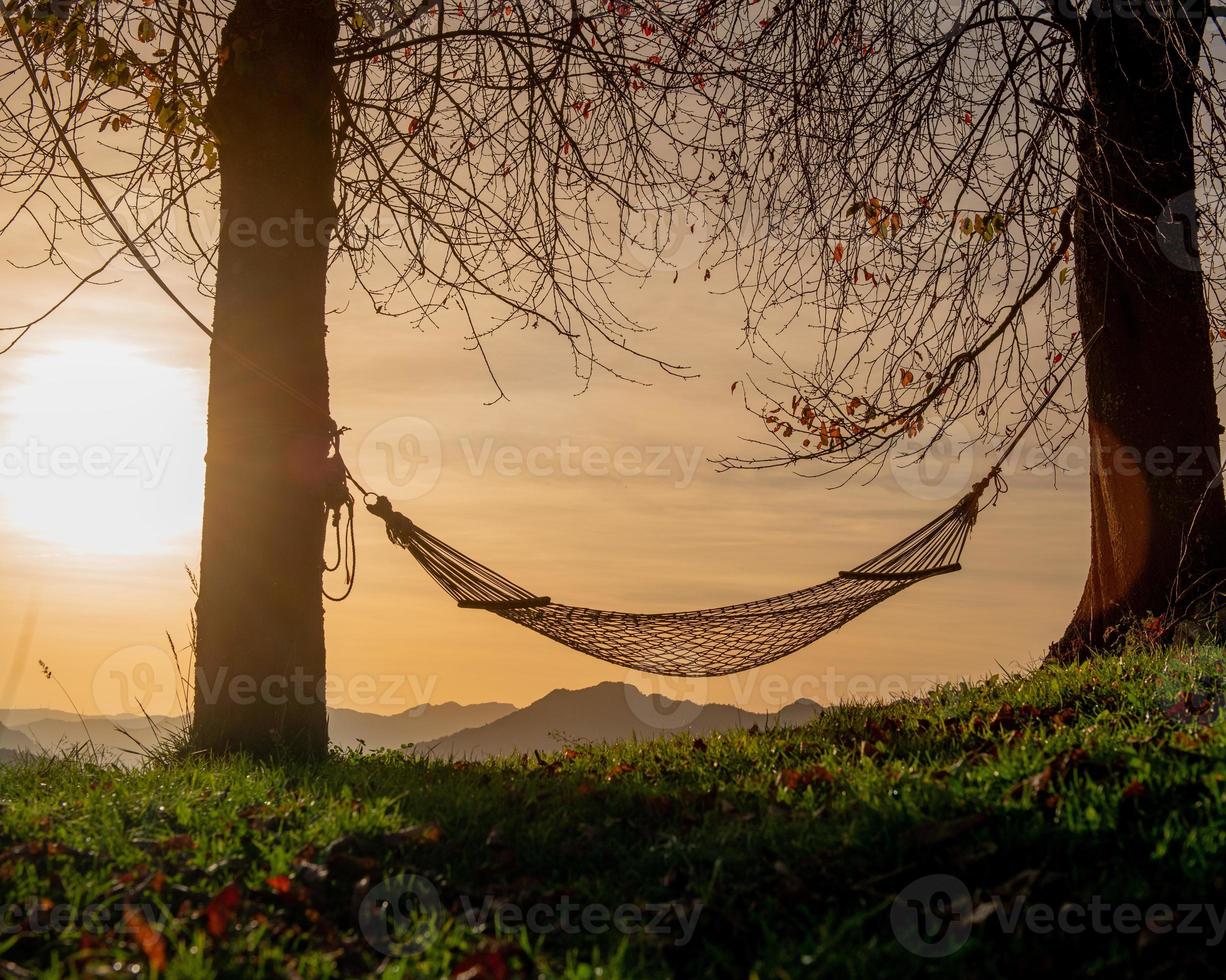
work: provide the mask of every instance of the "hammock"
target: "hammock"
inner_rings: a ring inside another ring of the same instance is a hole
[[[661,675],[692,677],[724,676],[773,663],[800,650],[921,580],[961,570],[960,557],[980,510],[979,502],[988,484],[1000,474],[998,467],[949,510],[886,551],[826,582],[786,594],[736,605],[673,613],[633,613],[597,610],[557,603],[520,586],[450,546],[393,509],[386,497],[366,496],[368,510],[385,522],[390,540],[408,551],[460,607],[491,612],[587,655],[615,665]]]

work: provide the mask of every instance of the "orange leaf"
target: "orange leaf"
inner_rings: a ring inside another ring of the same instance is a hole
[[[905,369],[901,369],[901,382],[903,386],[908,386],[914,382],[914,376],[911,370]]]
[[[844,256],[844,246],[840,243],[835,246],[833,253],[833,258],[836,263],[841,263]]]
[[[158,971],[164,971],[167,965],[166,948],[164,937],[148,923],[138,909],[130,907],[124,911],[123,922],[125,927],[133,936],[137,944],[148,961],[151,968]]]
[[[266,878],[266,884],[275,892],[281,894],[287,894],[291,891],[292,883],[288,876],[282,875],[278,875]]]

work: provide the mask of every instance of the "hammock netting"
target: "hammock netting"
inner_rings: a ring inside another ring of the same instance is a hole
[[[959,560],[979,511],[979,500],[991,477],[982,481],[949,510],[881,554],[821,584],[769,598],[715,608],[669,613],[627,613],[564,605],[519,586],[422,529],[379,496],[367,508],[386,523],[389,539],[411,553],[438,585],[463,607],[488,611],[588,655],[615,665],[659,675],[694,677],[724,676],[766,665],[797,652],[919,581],[960,570]]]

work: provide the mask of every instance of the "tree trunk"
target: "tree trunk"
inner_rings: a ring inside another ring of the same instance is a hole
[[[1220,435],[1203,277],[1195,251],[1195,182],[1192,140],[1194,97],[1190,68],[1199,59],[1202,24],[1184,20],[1181,28],[1142,16],[1111,16],[1115,8],[1092,4],[1077,38],[1088,98],[1078,148],[1080,179],[1076,208],[1074,248],[1078,309],[1085,356],[1091,467],[1091,564],[1083,596],[1064,638],[1051,649],[1053,658],[1069,661],[1105,644],[1129,621],[1176,612],[1218,585],[1226,558],[1226,502],[1219,477]]]
[[[221,177],[221,228],[210,380],[207,460],[199,600],[194,743],[205,750],[266,752],[280,745],[307,755],[327,751],[322,584],[330,431],[324,316],[329,234],[334,223],[330,62],[339,30],[333,0],[238,0],[224,30],[218,85],[207,115],[218,142]]]

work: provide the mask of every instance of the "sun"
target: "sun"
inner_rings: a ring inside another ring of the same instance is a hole
[[[7,365],[15,376],[0,392],[0,514],[6,535],[18,535],[71,555],[147,555],[169,552],[190,545],[198,533],[203,491],[204,419],[202,383],[195,372],[158,361],[138,347],[91,341],[75,341],[22,356]]]

